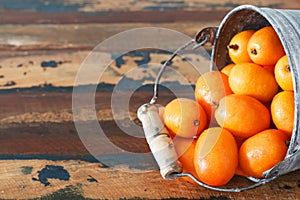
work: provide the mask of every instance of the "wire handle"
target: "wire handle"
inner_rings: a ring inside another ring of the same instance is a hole
[[[194,43],[196,43],[196,45],[194,45],[192,49],[195,49],[208,43],[212,44],[214,40],[217,27],[207,27],[198,32],[193,39],[192,39],[174,51],[170,57],[164,62],[156,78],[154,85],[153,92],[153,96],[149,103],[150,104],[155,104],[156,101],[158,97],[158,86],[161,78],[166,68],[171,62],[178,54],[181,51],[185,49]]]
[[[268,178],[260,179],[256,179],[257,182],[251,185],[245,187],[237,188],[232,188],[216,187],[208,185],[200,181],[191,174],[189,173],[179,173],[177,174],[173,174],[174,177],[188,177],[192,179],[194,181],[199,185],[205,188],[210,189],[215,191],[224,192],[233,192],[237,193],[238,192],[242,192],[248,190],[253,189],[257,187],[261,186],[277,178],[277,176],[275,176]],[[249,180],[252,180],[252,177],[248,177]]]

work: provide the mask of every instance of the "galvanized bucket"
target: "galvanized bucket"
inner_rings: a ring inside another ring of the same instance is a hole
[[[219,191],[232,192],[239,192],[254,188],[264,184],[276,178],[281,175],[300,169],[300,78],[300,10],[291,10],[264,8],[260,8],[249,5],[242,5],[230,11],[224,18],[218,27],[211,27],[205,28],[196,34],[195,38],[175,51],[169,60],[165,62],[156,80],[154,90],[154,95],[150,103],[145,104],[140,107],[137,114],[142,123],[147,141],[154,156],[160,168],[160,171],[163,178],[169,180],[179,177],[187,176],[191,178],[200,185],[207,188]],[[260,179],[249,177],[248,178],[256,183],[247,187],[239,188],[225,188],[213,187],[203,183],[188,173],[182,173],[182,169],[181,165],[177,160],[177,156],[175,152],[174,147],[166,129],[160,119],[155,101],[157,97],[157,85],[167,63],[174,58],[179,51],[196,42],[200,46],[207,44],[212,44],[211,66],[211,70],[220,70],[225,66],[231,62],[227,50],[227,46],[233,36],[237,33],[243,30],[252,29],[256,30],[269,25],[273,26],[279,37],[284,47],[291,69],[293,77],[295,110],[294,115],[294,123],[293,132],[287,154],[284,160],[264,173],[264,177]]]
[[[225,16],[216,32],[213,45],[211,65],[211,70],[220,69],[230,62],[226,47],[233,35],[243,30],[250,29],[254,29],[256,30],[265,26],[269,25],[273,26],[283,45],[291,67],[293,78],[295,107],[293,132],[288,151],[284,160],[276,166],[265,173],[265,178],[269,178],[281,175],[300,169],[300,92],[300,14],[300,10],[286,10],[282,9],[260,8],[249,5],[244,5],[235,8]]]

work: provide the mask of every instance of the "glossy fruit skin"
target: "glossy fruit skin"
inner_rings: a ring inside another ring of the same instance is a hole
[[[263,178],[263,172],[270,169],[284,159],[288,148],[286,144],[288,137],[285,133],[279,130],[275,129],[267,129],[247,139],[242,145],[239,151],[239,163],[243,172],[250,176],[258,178]]]
[[[177,137],[173,139],[173,141],[177,155],[178,155],[178,161],[180,161],[183,167],[183,172],[188,172],[192,174],[197,178],[197,175],[194,164],[194,155],[196,143],[197,140],[195,139],[191,139],[179,137]],[[182,178],[191,183],[197,184],[191,178],[187,177],[182,177]]]
[[[197,101],[204,109],[207,115],[207,117],[210,122],[210,124],[215,124],[214,114],[215,110],[219,103],[220,99],[229,94],[233,94],[229,86],[228,81],[228,75],[227,77],[224,73],[217,71],[211,71],[206,73],[205,73],[198,78],[195,87],[195,97]]]
[[[228,46],[227,47],[229,56],[234,63],[249,62],[251,62],[247,49],[248,41],[255,31],[253,30],[246,30],[241,32],[240,32],[233,36],[233,37],[230,41]]]
[[[238,164],[238,151],[236,143],[234,138],[230,132],[225,129],[218,127],[209,128],[202,133],[198,139],[196,144],[194,162],[196,171],[198,176],[201,181],[209,185],[214,186],[220,186],[224,185],[229,182],[234,175]],[[202,151],[203,147],[208,140],[216,140],[215,144],[206,156],[202,157]]]
[[[220,101],[219,106],[216,110],[215,115],[217,121],[220,126],[227,129],[234,135],[239,137],[246,138],[250,137],[263,130],[267,129],[270,125],[270,115],[269,111],[266,106],[256,99],[250,96],[244,95],[232,94],[225,97]]]
[[[232,69],[232,68],[236,65],[232,63],[227,65],[221,69],[221,72],[228,76],[229,76]]]
[[[278,91],[279,86],[278,85],[273,74],[259,65],[252,63],[239,63],[232,69],[228,81],[230,86],[232,90],[235,94],[242,94],[251,96],[265,103],[271,101],[274,96]]]
[[[189,138],[198,137],[199,134],[206,128],[207,124],[207,117],[205,112],[203,108],[195,101],[191,99],[183,98],[177,98],[166,104],[163,115],[164,122],[167,128],[170,130],[171,134],[174,134],[178,136]]]
[[[274,75],[274,70],[275,66],[273,65],[264,65],[266,66],[261,66],[268,71],[273,75]]]
[[[288,90],[293,91],[293,85],[291,68],[290,67],[287,56],[286,55],[282,57],[281,57],[276,64],[274,70],[275,78],[279,86],[284,90]]]
[[[247,49],[249,55],[252,61],[257,64],[262,65],[275,65],[279,58],[286,54],[285,53],[284,49],[280,40],[277,34],[273,28],[274,27],[268,26],[267,26],[256,31],[251,37],[248,42]]]
[[[292,91],[281,91],[274,97],[271,103],[271,113],[272,119],[276,127],[280,130],[284,131],[287,135],[291,137],[292,135],[293,128],[294,122],[294,92]]]

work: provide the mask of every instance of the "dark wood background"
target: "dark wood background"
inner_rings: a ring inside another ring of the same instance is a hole
[[[300,199],[300,171],[293,172],[256,189],[240,193],[225,193],[212,191],[180,180],[167,181],[162,179],[151,156],[143,156],[150,151],[138,128],[136,134],[141,137],[130,136],[117,126],[116,121],[126,127],[140,125],[136,117],[136,109],[151,98],[151,87],[146,86],[135,92],[130,96],[128,112],[113,114],[111,110],[112,89],[129,71],[137,66],[138,60],[144,64],[163,62],[170,55],[159,51],[134,52],[123,56],[121,60],[112,63],[98,82],[97,91],[95,95],[95,106],[97,118],[106,135],[94,145],[98,153],[97,160],[80,138],[73,121],[72,104],[72,91],[76,75],[85,59],[97,44],[116,34],[133,28],[152,27],[160,27],[179,31],[192,38],[198,30],[208,26],[217,26],[229,10],[237,6],[248,3],[259,6],[277,8],[300,9],[299,0],[285,1],[281,0],[255,1],[214,1],[178,0],[174,1],[154,0],[145,1],[141,0],[94,1],[90,0],[0,0],[0,168],[0,199],[201,199],[205,200],[250,199]],[[197,60],[197,55],[189,53],[185,59],[176,58],[174,67],[193,85],[198,75],[188,64],[188,60]],[[146,84],[148,79],[137,75],[128,78],[128,92],[131,87]],[[159,103],[163,105],[173,98],[174,94],[166,89],[161,89]],[[235,177],[227,187],[239,187],[251,184],[251,182],[241,177]],[[125,152],[107,151],[105,138]],[[208,71],[208,61],[202,61],[198,70]],[[112,58],[111,52],[100,52],[100,59]],[[171,83],[182,85],[169,75]],[[88,123],[89,119],[82,118],[83,123]],[[119,93],[121,98],[125,94]]]

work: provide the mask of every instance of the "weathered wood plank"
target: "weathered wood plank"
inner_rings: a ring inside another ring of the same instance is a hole
[[[100,124],[105,132],[108,139],[124,151],[135,152],[136,156],[121,154],[119,152],[107,151],[105,142],[94,144],[101,154],[98,161],[87,151],[78,136],[71,117],[71,92],[53,92],[49,93],[39,92],[27,92],[1,94],[0,103],[5,109],[1,112],[0,145],[0,198],[21,198],[25,199],[36,198],[56,199],[70,196],[74,198],[108,199],[131,198],[141,198],[152,199],[171,198],[216,199],[220,198],[227,199],[266,199],[275,198],[279,195],[285,199],[296,199],[300,192],[299,184],[300,176],[299,171],[281,177],[274,181],[256,189],[238,194],[215,192],[186,182],[182,180],[166,181],[162,179],[156,169],[156,165],[153,159],[144,157],[141,153],[150,152],[144,139],[126,136],[111,120],[115,120],[110,110],[111,102],[110,92],[100,92],[96,94],[96,109],[99,113]],[[132,116],[130,120],[134,120],[136,108],[152,95],[152,91],[143,91],[134,93],[130,104]],[[251,183],[243,178],[236,177],[227,187],[235,187],[247,185]],[[160,103],[164,104],[174,97],[170,92],[163,90],[160,95]]]
[[[45,158],[48,154],[49,159],[61,159],[68,158],[93,160],[80,139],[74,125],[72,111],[72,95],[71,91],[63,92],[29,92],[9,93],[0,94],[0,103],[2,106],[0,113],[0,159],[17,158],[22,157]],[[100,124],[106,135],[100,136],[102,138],[106,137],[113,143],[123,149],[133,152],[149,152],[147,144],[143,137],[142,129],[138,134],[141,138],[126,135],[121,128],[116,125],[115,119],[128,127],[129,125],[133,126],[137,121],[136,111],[138,107],[144,103],[146,99],[150,100],[152,93],[151,91],[136,92],[131,99],[130,104],[129,113],[125,110],[113,115],[111,107],[111,92],[97,92],[95,110]],[[99,147],[99,153],[104,155],[118,153],[106,150],[107,146],[105,140],[100,140],[96,146]],[[169,91],[161,91],[160,97],[161,97],[160,103],[164,104],[174,97]],[[88,116],[82,116],[80,120],[89,123]]]
[[[61,0],[43,1],[27,0],[25,4],[24,1],[14,0],[2,0],[1,3],[2,11],[8,10],[22,10],[34,12],[55,12],[59,13],[66,12],[98,13],[105,12],[119,12],[142,11],[169,11],[176,10],[174,11],[186,10],[190,11],[197,10],[207,10],[211,11],[218,10],[231,9],[239,5],[246,4],[250,2],[246,0],[233,0],[225,2],[223,1],[214,1],[204,0],[200,1],[194,0],[175,0],[171,1],[157,0],[142,1],[138,0],[117,0],[113,2],[108,1],[104,0],[97,1],[89,0]],[[299,6],[299,2],[296,0],[287,1],[277,0],[268,0],[261,2],[251,2],[253,5],[280,8],[296,8]]]
[[[16,88],[44,87],[48,85],[55,87],[62,87],[73,86],[79,69],[83,64],[84,60],[91,51],[35,51],[25,55],[20,55],[9,57],[4,57],[0,58],[0,89],[4,90]],[[95,62],[94,67],[96,74],[100,67],[105,72],[99,76],[99,80],[94,80],[87,78],[84,82],[79,84],[96,84],[100,83],[113,84],[117,84],[121,81],[127,81],[128,87],[131,85],[132,87],[148,83],[153,83],[159,68],[165,60],[169,58],[170,54],[155,52],[146,50],[143,54],[142,51],[124,54],[117,58],[113,58],[113,53],[97,52],[97,59],[103,61],[102,63]],[[193,85],[201,74],[209,70],[209,54],[202,56],[191,53],[187,53],[182,56],[176,57],[173,62],[172,68],[166,71],[161,81],[176,82],[180,84],[185,84],[189,83]],[[147,68],[144,66],[150,66]],[[95,74],[90,74],[90,76]]]
[[[197,199],[299,199],[300,191],[300,175],[298,171],[285,175],[266,185],[253,190],[237,194],[216,192],[188,183],[182,180],[166,181],[161,178],[152,157],[146,157],[142,154],[150,152],[144,139],[128,135],[117,125],[115,120],[128,127],[139,123],[136,117],[136,109],[151,98],[152,92],[148,89],[141,92],[136,92],[130,97],[129,109],[114,115],[111,110],[111,91],[113,86],[122,78],[127,81],[127,89],[153,82],[147,75],[155,76],[157,69],[148,71],[137,67],[139,62],[151,58],[146,64],[157,63],[159,64],[167,58],[167,54],[152,52],[140,55],[136,54],[127,54],[121,57],[122,63],[113,62],[98,83],[104,83],[96,94],[96,116],[106,134],[88,145],[98,148],[96,160],[80,138],[73,122],[71,92],[78,69],[90,51],[100,42],[115,34],[131,28],[158,26],[180,31],[191,37],[201,28],[218,24],[225,14],[234,7],[249,2],[244,0],[227,2],[186,0],[170,1],[159,0],[143,1],[136,0],[98,1],[88,0],[38,1],[2,0],[0,6],[0,82],[0,199],[170,199],[174,198]],[[191,85],[199,75],[186,63],[200,58],[192,53],[183,58],[175,58],[174,67]],[[299,1],[268,0],[261,2],[253,2],[254,5],[278,8],[300,8]],[[250,184],[248,180],[236,176],[227,187],[238,187]],[[161,90],[159,102],[162,106],[175,96],[166,90]],[[125,151],[125,154],[107,148],[107,143],[104,138]],[[181,82],[177,82],[171,70],[163,76],[168,80],[181,86]],[[198,62],[200,72],[206,71],[208,66],[207,62]],[[105,52],[100,52],[100,58],[111,58],[115,55]],[[80,118],[84,123],[88,123],[89,115]],[[128,72],[134,68],[135,77]],[[89,137],[95,137],[91,130]],[[141,131],[134,134],[142,136]]]
[[[165,198],[198,199],[234,199],[238,200],[243,199],[247,200],[262,199],[286,199],[291,200],[298,199],[300,193],[299,182],[299,172],[295,172],[281,177],[272,182],[258,188],[248,191],[240,193],[225,193],[208,190],[180,179],[169,181],[163,180],[157,171],[143,171],[123,168],[118,170],[104,167],[100,164],[74,160],[64,161],[34,160],[6,160],[0,162],[0,198],[7,199],[30,199],[34,198],[57,199],[63,199],[69,197],[84,199],[161,199]],[[228,185],[236,187],[252,184],[244,178],[237,177]]]
[[[0,32],[0,49],[3,51],[13,50],[27,51],[34,50],[46,50],[53,49],[57,50],[61,49],[86,50],[86,49],[91,50],[101,42],[121,32],[135,28],[154,27],[166,28],[177,31],[192,37],[201,29],[210,26],[217,26],[221,21],[216,19],[210,21],[204,16],[201,20],[192,22],[194,21],[181,22],[183,21],[164,23],[155,23],[151,22],[147,23],[104,23],[64,24],[37,24],[19,25],[15,24],[1,25]]]
[[[36,23],[40,24],[45,23],[102,23],[135,22],[163,22],[186,21],[200,21],[204,18],[209,20],[222,19],[225,13],[237,6],[250,3],[245,0],[239,1],[233,0],[229,2],[219,1],[211,1],[207,0],[203,1],[189,0],[165,1],[161,0],[141,1],[137,0],[115,1],[112,3],[109,1],[78,0],[74,1],[70,0],[58,1],[60,0],[48,1],[39,1],[29,0],[25,2],[17,0],[4,0],[0,2],[0,24],[25,24]],[[251,2],[253,5],[278,8],[287,8],[300,9],[299,1],[295,0],[288,1],[276,0],[269,0],[267,1]]]

